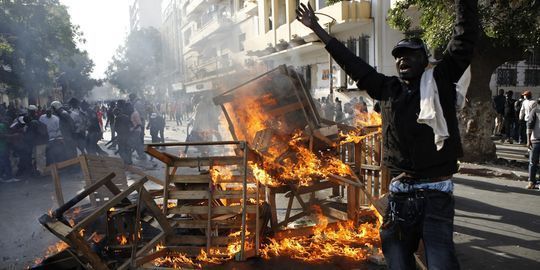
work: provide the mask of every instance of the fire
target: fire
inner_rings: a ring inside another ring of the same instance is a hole
[[[375,112],[367,113],[369,112],[362,112],[362,111],[355,108],[355,112],[354,125],[357,127],[377,126],[381,126],[382,122],[382,119],[380,114]]]
[[[50,246],[49,246],[45,252],[45,255],[41,258],[36,258],[33,262],[37,265],[43,262],[44,259],[61,252],[69,247],[69,245],[62,241],[60,241]]]
[[[320,209],[314,209],[318,214],[319,223],[313,229],[313,235],[309,237],[290,237],[279,240],[274,239],[270,239],[269,244],[265,245],[261,252],[263,258],[268,258],[274,256],[286,256],[308,262],[320,262],[329,261],[337,256],[343,256],[355,261],[362,261],[367,259],[370,254],[375,254],[380,252],[377,246],[380,246],[379,233],[379,229],[380,223],[375,224],[365,223],[359,226],[355,226],[352,221],[340,222],[333,226],[329,226],[328,221],[325,217],[320,214]]]
[[[216,184],[220,182],[226,182],[232,180],[233,176],[233,174],[231,170],[229,168],[225,167],[220,167],[218,168],[214,168],[210,170],[210,173],[213,183]]]
[[[346,134],[342,132],[339,134],[342,139],[341,138],[340,145],[341,145],[354,142],[354,143],[358,143],[364,140],[365,139],[372,137],[381,133],[381,129],[379,127],[376,131],[368,133],[369,134],[362,135],[362,130],[354,130],[350,131]]]
[[[126,245],[128,242],[128,240],[126,236],[124,235],[119,235],[121,236],[117,236],[116,239],[120,245]]]

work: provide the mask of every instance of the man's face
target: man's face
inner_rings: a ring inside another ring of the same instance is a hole
[[[420,79],[422,74],[428,63],[427,58],[425,54],[422,50],[416,49],[402,48],[396,53],[395,58],[396,68],[398,72],[400,78],[404,80],[409,80]]]

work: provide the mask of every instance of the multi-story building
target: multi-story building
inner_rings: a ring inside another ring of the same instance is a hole
[[[190,0],[183,1],[182,12],[182,31],[184,59],[184,88],[187,93],[191,93],[219,89],[225,89],[235,84],[230,81],[238,77],[231,75],[243,70],[246,58],[245,48],[247,39],[252,37],[257,29],[256,18],[256,2],[243,0]]]
[[[495,96],[499,89],[503,89],[506,91],[511,90],[515,93],[514,98],[517,98],[523,91],[528,90],[532,92],[534,98],[540,98],[540,49],[530,49],[527,59],[523,61],[506,63],[496,69],[492,76],[490,83],[490,88]]]
[[[160,32],[161,34],[163,62],[162,79],[164,89],[167,89],[167,96],[171,96],[177,92],[183,90],[183,53],[181,29],[181,10],[182,0],[162,0],[161,15],[162,20]]]
[[[304,75],[308,86],[316,97],[328,95],[330,86],[335,90],[356,89],[354,82],[347,77],[337,64],[333,63],[323,45],[312,31],[296,20],[295,10],[300,2],[307,4],[307,0],[258,0],[258,34],[248,41],[247,50],[255,53],[270,68],[283,64],[297,66]],[[310,5],[315,9],[320,23],[335,37],[341,41],[349,48],[379,71],[386,74],[395,74],[394,60],[390,53],[391,49],[403,35],[389,27],[386,22],[386,14],[393,1],[371,1],[363,0],[341,1],[331,4],[324,0],[309,0]]]
[[[130,29],[132,31],[148,27],[153,27],[159,30],[161,25],[161,0],[130,0],[129,3]]]

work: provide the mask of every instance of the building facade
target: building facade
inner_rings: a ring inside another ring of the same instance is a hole
[[[183,2],[181,17],[182,21],[181,33],[182,32],[184,71],[184,89],[187,94],[226,89],[232,85],[239,78],[233,74],[241,74],[245,69],[247,61],[245,48],[247,39],[253,37],[257,28],[256,17],[256,2],[241,0],[189,0]]]
[[[167,89],[167,96],[170,97],[183,90],[183,66],[183,46],[181,31],[182,22],[181,17],[181,8],[183,0],[163,0],[161,4],[161,16],[162,20],[160,32],[161,36],[163,57],[162,61],[163,65],[162,72],[163,89]]]
[[[134,31],[142,28],[153,27],[159,30],[161,25],[161,4],[162,0],[129,0],[130,31]]]
[[[497,68],[493,74],[490,83],[490,88],[495,96],[499,89],[503,89],[506,91],[511,90],[515,93],[513,98],[517,98],[519,94],[526,90],[532,91],[533,98],[540,98],[540,49],[531,49],[527,55],[527,59],[523,61],[507,63]]]

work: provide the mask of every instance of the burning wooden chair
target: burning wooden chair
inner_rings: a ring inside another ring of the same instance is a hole
[[[214,98],[214,103],[222,108],[233,138],[247,141],[249,145],[264,163],[282,164],[288,160],[306,159],[306,155],[300,156],[291,142],[302,140],[307,141],[306,145],[299,146],[309,150],[313,155],[321,151],[334,151],[337,157],[339,132],[347,127],[321,118],[309,92],[305,89],[303,80],[295,71],[284,66],[279,67],[249,81]],[[369,196],[372,192],[363,190],[364,181],[355,174],[362,171],[358,170],[349,172],[349,179],[342,177],[319,177],[313,180],[307,187],[293,183],[277,186],[265,185],[268,196],[267,200],[271,207],[271,225],[274,231],[310,213],[311,205],[320,205],[325,214],[336,219],[353,219],[360,205],[360,191]],[[347,213],[323,201],[310,199],[307,203],[302,197],[303,194],[313,193],[330,188],[335,189],[343,185],[357,185],[349,188],[348,194],[350,198]],[[285,193],[289,201],[284,221],[279,222],[276,210],[276,194]],[[291,208],[295,198],[304,210],[300,213],[291,216]],[[358,155],[362,146],[358,145]],[[347,150],[342,150],[344,158]],[[360,167],[360,158],[358,158],[358,167]],[[344,180],[350,182],[345,184]],[[336,171],[334,174],[341,174]]]

